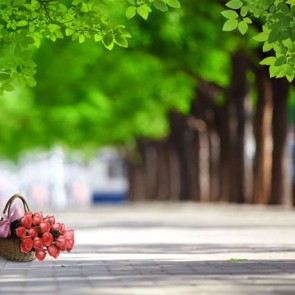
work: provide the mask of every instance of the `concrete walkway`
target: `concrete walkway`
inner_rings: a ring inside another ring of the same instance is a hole
[[[65,294],[138,295],[183,295],[190,294],[197,295],[208,294],[225,295],[295,294],[295,212],[290,209],[224,205],[189,204],[150,204],[95,207],[90,209],[72,210],[46,213],[55,214],[57,220],[76,230],[76,245],[73,251],[62,255],[56,260],[48,258],[42,262],[16,263],[0,258],[0,295],[16,294]]]

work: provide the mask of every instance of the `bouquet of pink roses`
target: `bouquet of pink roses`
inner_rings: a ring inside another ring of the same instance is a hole
[[[40,261],[44,260],[48,253],[52,257],[57,258],[61,251],[65,251],[70,252],[74,245],[74,231],[70,229],[66,229],[64,224],[56,221],[53,215],[44,216],[42,211],[33,213],[29,209],[28,205],[23,197],[19,195],[13,195],[7,203],[6,205],[0,221],[0,255],[12,260],[23,261],[28,261],[32,260],[36,257]],[[25,212],[20,213],[20,209],[12,206],[13,201],[18,198],[21,199],[24,206]]]
[[[52,215],[44,217],[42,212],[26,212],[22,218],[11,223],[11,235],[20,239],[20,244],[21,252],[26,253],[31,251],[35,251],[36,258],[39,260],[44,260],[47,254],[55,258],[59,257],[60,251],[71,251],[74,245],[74,231],[72,230],[66,229],[64,223],[55,222],[55,217]]]

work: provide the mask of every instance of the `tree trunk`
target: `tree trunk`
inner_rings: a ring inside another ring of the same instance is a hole
[[[220,172],[219,157],[219,153],[218,148],[220,140],[215,132],[210,127],[208,130],[209,152],[209,200],[213,202],[219,201],[219,177],[218,177]]]
[[[187,121],[187,117],[177,112],[171,112],[169,116],[171,132],[169,136],[171,143],[175,149],[175,153],[177,157],[179,165],[180,179],[180,194],[179,199],[183,201],[192,200],[196,201],[200,200],[200,188],[199,165],[199,140],[198,133],[190,128]]]
[[[220,149],[219,156],[220,154],[219,163],[219,183],[220,187],[218,199],[225,202],[230,201],[229,197],[230,195],[230,188],[232,179],[231,168],[231,148],[230,133],[229,120],[228,107],[226,104],[224,107],[220,108],[216,122],[216,127],[219,137],[220,144],[219,151]]]
[[[144,171],[142,163],[141,163],[130,159],[126,161],[126,163],[128,174],[128,180],[129,186],[127,200],[130,201],[142,201],[146,200],[146,194],[144,176]]]
[[[253,165],[253,177],[252,202],[256,204],[266,204],[270,191],[271,167],[271,149],[270,142],[272,102],[272,93],[271,82],[267,73],[264,69],[256,71],[256,81],[258,98],[256,108],[253,125],[254,136],[256,145],[255,154]]]
[[[273,99],[273,106],[272,129],[273,144],[272,163],[271,193],[267,203],[270,204],[282,204],[284,199],[285,199],[284,180],[286,176],[286,167],[285,162],[286,150],[287,128],[287,102],[289,87],[289,82],[285,79],[272,79]]]
[[[236,52],[232,58],[232,70],[233,74],[228,99],[230,115],[231,144],[232,148],[231,153],[231,175],[234,175],[234,182],[231,176],[231,187],[229,201],[239,203],[244,203],[246,199],[245,190],[245,161],[244,157],[245,153],[245,139],[244,141],[245,133],[245,98],[248,92],[248,85],[246,75],[247,66],[246,63],[246,59],[242,52]]]

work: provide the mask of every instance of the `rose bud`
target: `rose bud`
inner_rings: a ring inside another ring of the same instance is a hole
[[[60,254],[60,250],[55,246],[54,245],[50,245],[49,247],[48,245],[48,254],[56,259],[59,255]]]
[[[40,261],[43,261],[45,258],[47,253],[45,252],[47,251],[41,250],[37,250],[35,253],[36,258]]]
[[[71,251],[74,245],[74,240],[72,239],[66,239],[66,241],[67,249],[66,249],[69,253]]]

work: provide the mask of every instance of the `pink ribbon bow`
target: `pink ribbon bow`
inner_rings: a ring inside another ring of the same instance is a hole
[[[15,204],[11,207],[10,214],[8,217],[5,213],[0,214],[0,237],[4,237],[5,238],[10,236],[11,235],[10,224],[17,219],[21,218],[24,214],[24,210],[17,204]]]

